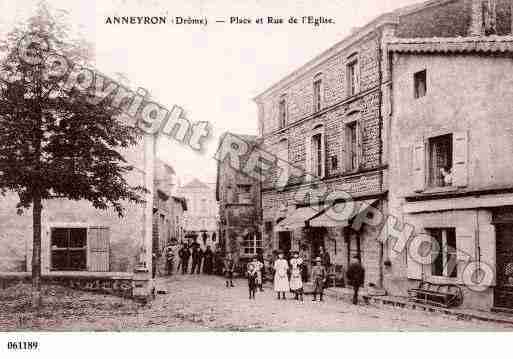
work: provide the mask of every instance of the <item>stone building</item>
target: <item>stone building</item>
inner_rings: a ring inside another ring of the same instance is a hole
[[[182,242],[184,238],[184,227],[185,211],[187,211],[187,204],[185,198],[175,196],[177,189],[176,190],[175,172],[173,168],[169,165],[157,159],[155,169],[155,189],[153,215],[153,241],[152,250],[154,263],[155,275],[161,275],[167,273],[166,266],[166,254],[164,250],[167,245]]]
[[[434,203],[420,209],[419,194],[406,197],[399,195],[413,186],[414,176],[402,176],[402,182],[397,179],[398,168],[410,162],[397,157],[399,143],[417,136],[443,136],[453,132],[453,140],[470,141],[469,126],[462,124],[478,115],[469,116],[449,129],[448,124],[461,116],[462,106],[471,99],[480,103],[473,92],[475,80],[481,81],[478,86],[493,87],[494,80],[485,76],[507,71],[508,41],[497,38],[512,33],[512,2],[505,0],[432,0],[384,14],[354,32],[257,96],[259,132],[264,148],[278,156],[279,160],[307,172],[289,170],[283,182],[276,170],[272,178],[263,183],[262,194],[264,247],[286,251],[303,249],[307,257],[315,256],[320,245],[327,249],[335,265],[346,266],[353,255],[360,257],[366,270],[366,284],[384,288],[391,294],[405,295],[407,290],[419,279],[419,270],[408,267],[406,257],[392,257],[390,243],[376,240],[379,233],[386,237],[397,233],[396,228],[372,222],[372,213],[392,214],[402,218],[402,212],[420,211],[416,218],[448,220],[442,212],[435,215],[422,214]],[[411,87],[412,72],[429,87],[432,76],[444,79],[437,88],[439,101],[454,99],[452,103],[436,106],[434,102],[423,108],[412,99],[402,100],[414,96],[423,97],[423,86]],[[492,213],[480,213],[478,218],[474,212],[474,227],[468,227],[470,233],[477,226],[490,226]],[[475,178],[482,186],[501,187],[502,175],[492,173],[491,183]],[[474,79],[472,70],[490,65],[490,69]],[[489,158],[496,150],[485,146],[486,141],[480,145],[487,148],[481,158]],[[496,109],[502,117],[509,106],[505,102]],[[452,142],[447,139],[436,148],[450,147]],[[510,77],[500,79],[504,89]],[[451,94],[446,100],[442,96],[442,90]],[[487,163],[489,171],[500,166]],[[401,133],[401,125],[413,133]],[[345,206],[335,204],[343,197]],[[490,91],[496,99],[501,97],[499,93]],[[479,42],[490,34],[492,40]],[[403,122],[396,120],[397,116],[404,117]],[[428,78],[424,70],[429,64]],[[415,117],[416,111],[422,111],[422,115]],[[344,212],[343,218],[336,215],[340,212]],[[453,70],[458,75],[449,76]],[[494,252],[491,248],[481,250]],[[508,215],[502,214],[501,221]]]
[[[63,198],[49,199],[43,203],[42,221],[42,249],[41,258],[43,278],[67,280],[89,289],[119,289],[118,282],[123,282],[124,290],[131,291],[134,271],[137,265],[143,265],[151,275],[152,224],[152,214],[159,205],[153,204],[154,194],[154,138],[145,135],[143,140],[133,147],[121,151],[126,160],[134,169],[126,175],[126,179],[130,185],[144,186],[149,190],[145,200],[151,205],[124,203],[125,213],[121,219],[114,210],[110,208],[104,211],[96,209],[87,201],[74,201]],[[30,275],[32,259],[32,214],[30,208],[22,215],[16,214],[17,195],[10,192],[0,198],[0,279],[5,277]]]
[[[186,199],[188,209],[184,220],[185,236],[185,240],[192,243],[198,243],[203,249],[209,244],[213,250],[217,246],[218,240],[218,232],[219,209],[216,199],[215,184],[205,183],[196,178],[184,186],[178,188],[177,192],[179,196]]]
[[[238,263],[245,263],[253,256],[263,250],[263,244],[261,234],[261,202],[260,181],[244,174],[244,173],[231,167],[230,162],[226,160],[217,164],[216,200],[219,202],[219,224],[220,250],[225,253],[229,252],[233,254],[235,259]],[[240,138],[245,142],[253,146],[258,145],[256,136],[229,134]]]

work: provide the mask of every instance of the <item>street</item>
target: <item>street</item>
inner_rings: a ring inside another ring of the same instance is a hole
[[[370,305],[354,306],[345,301],[327,297],[323,303],[311,301],[311,296],[305,296],[304,303],[295,302],[290,294],[286,301],[277,301],[274,291],[267,289],[262,293],[257,292],[256,300],[249,301],[245,279],[235,280],[235,288],[225,288],[224,279],[216,276],[190,275],[178,275],[159,280],[158,289],[165,289],[167,294],[158,294],[156,300],[145,306],[126,299],[105,295],[82,292],[56,287],[45,293],[45,306],[39,314],[30,311],[18,302],[3,296],[0,301],[5,303],[0,310],[0,330],[37,330],[96,331],[100,330],[115,331],[139,330],[160,331],[186,331],[207,330],[230,331],[345,331],[378,330],[400,331],[407,330],[511,330],[512,326],[478,321],[465,321],[439,314]]]

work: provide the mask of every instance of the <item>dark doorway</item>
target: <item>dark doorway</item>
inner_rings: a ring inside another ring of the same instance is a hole
[[[513,223],[509,224],[500,224],[496,226],[496,256],[497,262],[496,273],[497,271],[496,286],[494,296],[494,306],[499,307],[513,309]]]
[[[288,260],[290,257],[290,252],[292,245],[292,233],[290,232],[279,232],[279,243],[278,243],[280,252],[281,251],[283,251],[284,255],[284,257]]]
[[[311,251],[311,255],[312,261],[314,261],[316,257],[320,256],[319,248],[322,247],[326,250],[324,238],[325,230],[324,228],[310,228],[310,235]]]

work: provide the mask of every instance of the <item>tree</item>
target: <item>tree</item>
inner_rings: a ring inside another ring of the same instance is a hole
[[[73,200],[87,200],[96,208],[105,210],[112,205],[120,217],[124,214],[123,202],[143,203],[144,188],[129,186],[124,176],[133,169],[120,153],[120,149],[135,145],[141,138],[136,126],[124,120],[119,111],[103,101],[94,105],[87,94],[69,91],[61,87],[58,79],[49,76],[44,60],[35,65],[28,64],[20,59],[17,47],[21,39],[28,33],[46,39],[51,49],[73,63],[86,63],[90,56],[90,48],[85,42],[71,38],[69,28],[63,25],[62,14],[53,15],[45,4],[41,2],[35,15],[23,26],[17,26],[0,45],[1,58],[0,63],[0,112],[0,194],[10,191],[16,192],[19,198],[18,209],[19,214],[32,206],[33,226],[32,290],[32,305],[38,307],[41,302],[41,218],[44,201],[57,197],[64,197]],[[46,49],[36,47],[32,49],[35,55],[44,57]]]

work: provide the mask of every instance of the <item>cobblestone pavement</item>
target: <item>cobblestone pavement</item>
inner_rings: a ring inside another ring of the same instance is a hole
[[[404,309],[368,305],[354,306],[347,302],[328,297],[323,303],[311,301],[311,296],[306,296],[304,303],[295,302],[290,294],[287,301],[278,301],[270,288],[256,295],[256,300],[250,301],[248,297],[246,281],[236,279],[234,288],[225,288],[223,277],[192,275],[178,275],[168,279],[159,280],[157,289],[167,289],[167,294],[158,294],[157,299],[144,307],[129,300],[102,295],[86,294],[88,298],[63,299],[49,311],[37,314],[23,314],[24,317],[11,321],[12,314],[0,312],[0,330],[25,330],[29,329],[48,330],[168,330],[172,331],[207,330],[299,330],[303,331],[314,330],[346,331],[365,330],[390,330],[394,331],[415,330],[512,330],[513,326],[477,321],[463,321],[450,316]]]

